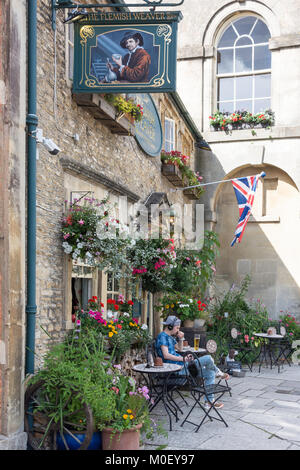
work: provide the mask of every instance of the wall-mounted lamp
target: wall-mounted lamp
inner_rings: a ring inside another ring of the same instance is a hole
[[[72,23],[81,19],[89,15],[86,9],[82,9],[74,8],[69,15],[63,22],[63,23],[67,24]]]

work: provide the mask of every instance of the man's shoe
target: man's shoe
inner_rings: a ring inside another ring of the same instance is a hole
[[[216,375],[216,378],[221,379],[228,380],[230,378],[229,374],[225,373],[221,373],[223,372],[217,374],[219,375]]]
[[[209,409],[213,406],[214,408],[219,409],[223,407],[224,405],[223,403],[219,402],[217,402],[213,403],[213,405],[208,402],[207,401],[204,405],[205,409]]]

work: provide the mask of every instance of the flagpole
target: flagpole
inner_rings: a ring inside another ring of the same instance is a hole
[[[223,183],[233,181],[238,179],[240,178],[231,178],[233,179],[221,180],[212,182],[201,184],[180,188],[172,189],[169,191],[174,192],[175,192],[179,190],[183,190],[193,188],[201,187],[210,185],[215,184]],[[265,172],[261,172],[259,176],[260,178],[264,178],[266,175],[266,173]],[[252,175],[248,177],[254,176],[253,177],[257,175]],[[239,177],[242,178],[244,177]]]

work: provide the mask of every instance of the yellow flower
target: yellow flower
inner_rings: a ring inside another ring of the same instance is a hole
[[[169,309],[169,305],[165,305],[167,306],[164,308]]]
[[[109,332],[108,336],[111,337],[112,337],[114,333],[113,332]]]
[[[173,305],[172,303],[171,308],[174,308],[174,304]]]
[[[126,414],[125,415],[124,413],[123,418],[125,421],[128,417],[128,415]]]
[[[108,327],[111,328],[112,328],[112,325],[108,324]]]
[[[131,420],[135,418],[133,417],[135,416],[131,415],[129,417]]]
[[[132,412],[133,411],[129,409],[128,408],[127,413],[131,414]]]

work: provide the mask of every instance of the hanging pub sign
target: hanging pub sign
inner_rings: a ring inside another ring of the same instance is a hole
[[[74,76],[73,93],[146,93],[175,91],[176,81],[177,24],[182,18],[181,12],[124,12],[92,13],[75,23]]]
[[[143,108],[143,119],[135,123],[135,138],[142,149],[148,156],[158,156],[161,151],[163,143],[163,135],[160,117],[155,104],[150,94],[138,93],[140,94],[128,94],[127,97],[132,99]]]

